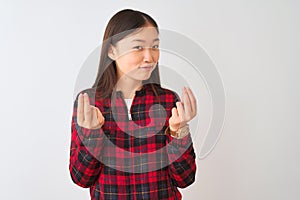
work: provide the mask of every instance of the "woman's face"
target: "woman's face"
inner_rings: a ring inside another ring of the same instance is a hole
[[[117,42],[115,46],[111,46],[111,48],[108,53],[109,57],[115,60],[117,68],[117,75],[118,79],[124,75],[129,78],[140,81],[148,79],[155,68],[159,59],[159,40],[157,31],[155,27],[151,26],[146,26],[148,27],[143,27],[140,31],[131,33],[127,36],[121,40]]]

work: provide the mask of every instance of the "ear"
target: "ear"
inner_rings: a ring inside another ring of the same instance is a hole
[[[108,57],[113,60],[116,60],[116,48],[112,45],[111,44],[108,50]]]

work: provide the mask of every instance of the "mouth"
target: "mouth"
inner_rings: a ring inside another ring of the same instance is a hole
[[[141,69],[150,70],[154,67],[149,65],[148,66],[138,67]]]

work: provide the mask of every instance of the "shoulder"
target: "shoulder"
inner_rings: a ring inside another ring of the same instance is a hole
[[[80,90],[80,91],[76,93],[76,100],[77,100],[79,95],[82,94],[86,93],[90,96],[89,97],[91,96],[91,98],[94,94],[95,96],[96,90],[92,88],[85,88],[87,89]]]
[[[96,99],[97,99],[96,96],[96,89],[94,88],[87,88],[82,90],[81,90],[78,92],[76,94],[75,102],[79,101],[78,100],[79,95],[82,94],[87,93],[89,98],[89,101],[91,105],[95,105]]]
[[[162,87],[161,85],[157,84],[150,84],[148,87],[150,91],[151,91],[153,95],[155,95],[155,91],[156,91],[158,96],[165,96],[166,98],[173,99],[175,101],[180,101],[180,98],[176,91],[173,90],[168,88]]]
[[[98,92],[96,88],[87,88],[80,91],[76,94],[76,99],[74,101],[74,107],[77,107],[78,105],[78,98],[80,94],[83,94],[87,92],[90,105],[98,107],[100,109],[101,113],[105,113],[107,108],[110,106],[110,100],[106,98],[98,97]]]

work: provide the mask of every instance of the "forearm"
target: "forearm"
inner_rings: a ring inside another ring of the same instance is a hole
[[[72,125],[72,134],[70,154],[70,159],[69,168],[71,176],[73,182],[82,187],[90,187],[94,183],[98,176],[103,166],[103,165],[100,161],[101,153],[103,146],[103,133],[102,129],[92,130],[83,128],[76,125],[73,120]]]
[[[192,141],[190,134],[185,137],[180,139],[178,139],[174,138],[169,135],[167,136],[168,148],[167,146],[168,158],[170,163],[168,168],[169,172],[169,174],[175,186],[182,188],[184,188],[192,184],[195,180],[196,169],[195,154]]]

